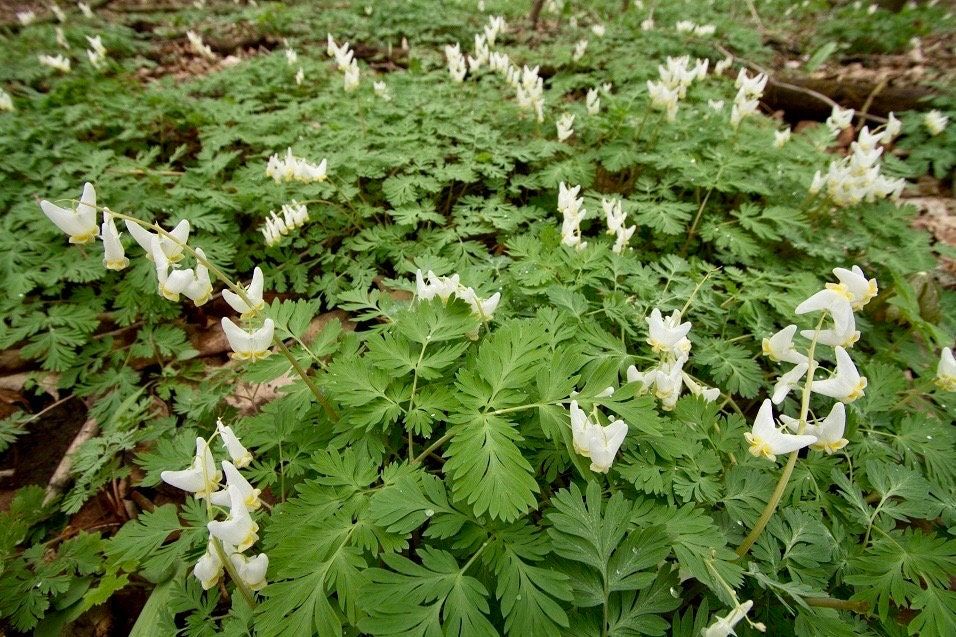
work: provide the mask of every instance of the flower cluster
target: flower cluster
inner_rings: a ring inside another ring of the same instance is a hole
[[[350,92],[358,88],[360,81],[360,71],[356,60],[348,42],[346,42],[339,46],[335,42],[331,34],[327,34],[327,56],[334,58],[338,68],[343,74],[343,87],[346,92]]]
[[[261,506],[260,490],[252,486],[238,471],[251,463],[252,455],[241,443],[231,428],[218,420],[215,436],[219,436],[231,460],[223,460],[219,471],[208,443],[201,437],[197,438],[196,453],[192,463],[187,469],[161,472],[162,481],[175,487],[194,494],[197,499],[207,499],[209,507],[228,507],[228,515],[225,520],[214,519],[207,524],[209,539],[206,551],[196,564],[192,572],[206,591],[215,586],[221,577],[227,560],[230,574],[239,579],[236,583],[254,591],[264,588],[269,559],[263,552],[251,558],[243,554],[258,540],[258,527],[251,514]],[[225,473],[225,485],[219,484]]]
[[[652,107],[665,111],[667,121],[674,121],[678,108],[679,101],[685,97],[688,88],[694,80],[700,80],[706,77],[709,61],[705,59],[697,59],[691,67],[689,55],[679,57],[668,57],[665,64],[658,67],[660,80],[656,82],[648,80],[647,85]]]
[[[200,35],[190,30],[186,34],[191,47],[195,53],[208,59],[215,59],[216,55],[209,46],[205,43]]]
[[[711,24],[702,25],[698,25],[691,21],[686,20],[676,22],[675,29],[680,33],[692,33],[698,36],[710,36],[714,34],[716,30],[715,26]]]
[[[855,327],[854,311],[862,309],[879,292],[876,279],[867,279],[858,265],[850,269],[838,268],[833,270],[839,282],[830,283],[797,306],[795,314],[823,313],[815,330],[801,330],[801,336],[811,342],[806,354],[796,350],[793,341],[798,326],[789,325],[762,342],[763,353],[773,361],[790,363],[793,367],[777,379],[771,398],[764,400],[751,431],[745,435],[752,455],[774,460],[777,454],[789,453],[807,446],[831,454],[848,444],[843,435],[845,424],[845,403],[849,403],[864,395],[867,379],[859,374],[847,351],[858,339],[860,334]],[[789,393],[802,385],[803,389],[800,418],[781,416],[781,421],[792,433],[783,433],[775,424],[772,405],[780,405]],[[836,368],[826,379],[815,379],[819,364],[814,357],[818,345],[830,346],[835,350]],[[808,420],[809,392],[839,400],[824,419]],[[824,321],[827,317],[833,325],[823,328]]]
[[[862,127],[857,139],[851,146],[851,155],[831,163],[825,176],[818,171],[814,176],[809,192],[815,195],[825,188],[827,195],[833,203],[839,207],[849,207],[864,201],[869,202],[888,197],[898,202],[905,184],[905,179],[890,179],[881,174],[879,160],[884,148],[876,146],[886,135],[886,130],[881,134],[877,132],[870,133],[867,127]]]
[[[766,74],[761,73],[753,77],[748,76],[746,69],[740,68],[735,84],[738,89],[731,112],[730,122],[732,127],[736,129],[744,118],[756,113],[768,79]]]
[[[269,212],[270,217],[266,219],[265,224],[261,229],[265,239],[266,245],[271,247],[276,245],[293,230],[300,228],[309,220],[308,210],[305,205],[292,200],[289,204],[284,204],[281,208],[282,217],[278,215],[273,211]]]
[[[623,209],[621,201],[613,198],[611,199],[602,198],[602,207],[605,214],[607,226],[607,234],[615,235],[616,239],[612,249],[613,252],[620,254],[627,247],[627,243],[633,235],[637,226],[626,227],[626,218],[627,214]]]
[[[416,270],[416,298],[424,300],[429,300],[437,297],[446,303],[452,295],[467,303],[474,314],[484,322],[490,321],[501,299],[501,293],[497,292],[487,299],[481,299],[473,288],[461,285],[459,274],[448,276],[438,276],[429,270],[424,276],[421,270]]]
[[[327,160],[323,159],[318,165],[313,164],[306,160],[293,155],[291,148],[288,148],[285,158],[280,158],[279,154],[274,154],[269,158],[266,170],[266,175],[272,178],[277,183],[295,181],[304,183],[321,182],[327,178]]]
[[[628,366],[626,373],[628,383],[640,383],[638,390],[642,392],[653,391],[665,411],[673,409],[685,386],[693,395],[700,396],[707,402],[712,402],[720,396],[720,390],[716,388],[708,388],[697,381],[684,371],[683,367],[687,363],[692,345],[687,337],[692,326],[690,322],[681,322],[681,311],[676,310],[669,316],[665,318],[659,308],[654,308],[647,319],[649,336],[646,341],[659,356],[658,364],[643,372],[639,371],[635,365]]]
[[[71,69],[71,60],[60,53],[54,56],[44,54],[40,54],[38,57],[39,62],[43,65],[54,69],[63,73],[68,73]]]
[[[461,52],[459,43],[452,45],[445,45],[444,50],[450,75],[455,82],[460,83],[463,81],[468,68],[465,57]]]
[[[601,426],[596,406],[592,414],[593,418],[580,409],[576,400],[571,400],[569,407],[573,446],[576,453],[591,460],[590,470],[601,473],[607,473],[617,452],[622,444],[628,431],[627,423],[610,416],[608,426]]]
[[[583,207],[584,199],[577,196],[581,189],[579,185],[569,189],[562,181],[559,186],[559,192],[557,209],[563,216],[561,235],[561,244],[581,250],[586,247],[587,242],[582,241],[580,226],[581,221],[586,217],[587,211]]]

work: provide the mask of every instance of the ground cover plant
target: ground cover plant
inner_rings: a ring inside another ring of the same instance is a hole
[[[954,395],[952,247],[917,225],[921,188],[952,192],[954,97],[941,82],[915,111],[880,113],[821,100],[830,116],[808,127],[768,107],[782,84],[768,76],[775,34],[799,30],[804,64],[816,68],[835,55],[911,51],[952,34],[954,17],[933,3],[901,7],[806,2],[535,2],[410,0],[402,3],[198,3],[151,11],[132,3],[25,8],[0,30],[7,56],[0,68],[0,271],[1,454],[19,488],[6,490],[0,522],[0,627],[10,634],[512,636],[956,635]],[[53,457],[38,485],[19,477]]]

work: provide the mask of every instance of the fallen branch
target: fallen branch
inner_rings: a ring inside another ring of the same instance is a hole
[[[59,496],[70,482],[73,463],[73,456],[84,443],[96,436],[99,431],[98,422],[93,418],[88,418],[71,443],[50,479],[46,489],[43,505],[46,506]]]

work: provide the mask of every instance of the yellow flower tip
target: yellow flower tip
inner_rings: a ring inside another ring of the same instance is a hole
[[[772,361],[777,362],[776,358],[773,354],[770,339],[768,338],[762,338],[762,351],[763,355],[769,357]]]
[[[851,392],[847,396],[844,402],[848,403],[852,402],[865,395],[864,389],[866,388],[868,382],[866,377],[861,377],[860,380]]]
[[[849,348],[853,346],[857,342],[858,342],[861,335],[860,331],[855,331],[840,345],[845,348]]]
[[[956,376],[950,376],[946,375],[948,376],[943,376],[936,379],[935,383],[940,390],[947,392],[956,392]]]
[[[775,462],[776,457],[771,450],[769,445],[761,438],[750,432],[743,434],[750,445],[748,451],[755,457],[763,457]]]
[[[218,583],[219,579],[219,575],[218,574],[212,578],[204,580],[201,580],[201,585],[204,590],[208,590],[214,587]]]
[[[181,253],[173,256],[168,256],[167,258],[170,263],[178,263],[184,259],[184,254]]]
[[[826,283],[825,287],[835,292],[847,300],[852,302],[853,295],[847,287],[847,286],[841,283],[831,283]]]
[[[825,443],[816,443],[810,446],[816,450],[822,451],[830,455],[838,451],[843,448],[848,444],[848,439],[842,438],[836,441]]]
[[[104,267],[110,270],[119,271],[125,269],[129,264],[129,259],[124,257],[125,258],[114,260],[104,260]]]
[[[78,235],[73,235],[69,237],[69,243],[79,245],[90,243],[94,241],[98,233],[98,228],[94,227],[94,229],[86,233]]]
[[[159,288],[159,293],[165,298],[170,301],[174,302],[178,302],[180,298],[179,294],[171,291],[166,287],[161,285]]]

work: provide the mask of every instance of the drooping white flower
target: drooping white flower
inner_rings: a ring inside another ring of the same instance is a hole
[[[682,20],[675,23],[675,28],[677,32],[682,33],[688,33],[693,31],[696,25],[692,21],[688,20]]]
[[[317,165],[294,155],[289,147],[285,157],[281,159],[278,154],[274,154],[269,158],[266,169],[266,175],[272,178],[277,183],[295,181],[304,183],[321,182],[327,179],[327,159],[324,159]]]
[[[728,55],[728,56],[721,60],[716,63],[714,70],[716,75],[721,75],[728,69],[732,66],[734,60],[733,56]]]
[[[34,22],[36,18],[35,12],[31,10],[27,10],[23,11],[16,12],[17,21],[23,26],[28,26]]]
[[[428,300],[437,297],[446,302],[452,295],[456,294],[461,286],[459,274],[455,274],[446,277],[444,276],[440,277],[431,271],[427,272],[427,285],[420,269],[416,273],[416,293],[419,299]]]
[[[652,17],[648,17],[641,22],[640,26],[642,31],[652,31],[655,27],[655,22]]]
[[[248,303],[240,296],[231,290],[222,290],[222,299],[233,309],[238,312],[245,319],[249,318],[264,308],[266,304],[262,297],[262,291],[265,284],[265,278],[260,267],[256,266],[252,273],[252,280],[249,284],[249,287],[243,288],[250,303]]]
[[[305,78],[304,69],[300,66],[295,75],[294,79],[298,87],[303,84]]]
[[[188,282],[181,292],[185,296],[194,302],[195,306],[200,306],[204,304],[211,298],[213,291],[213,287],[208,270],[205,264],[206,260],[205,254],[201,248],[196,248],[195,251],[197,258],[196,268],[184,270],[192,275]]]
[[[789,371],[780,376],[776,381],[771,399],[773,403],[778,405],[784,400],[791,390],[798,388],[801,381],[806,374],[809,368],[809,364],[806,360],[797,364]]]
[[[483,33],[489,46],[494,46],[496,41],[497,36],[501,33],[505,32],[507,28],[507,24],[502,16],[489,16],[489,22],[483,29]]]
[[[458,83],[462,82],[467,72],[466,58],[462,55],[459,43],[452,45],[446,45],[444,49],[449,73],[454,81]]]
[[[735,85],[743,96],[748,99],[759,99],[763,94],[768,82],[768,76],[764,73],[759,73],[751,78],[745,68],[741,68],[735,81]]]
[[[949,392],[956,392],[956,359],[950,347],[946,347],[942,350],[940,359],[937,366],[936,378],[935,383],[941,390]]]
[[[841,109],[838,105],[834,105],[830,115],[824,124],[830,129],[834,136],[849,126],[855,113],[854,109]]]
[[[296,51],[290,48],[286,48],[284,52],[288,66],[293,66],[297,64],[298,60],[298,55]]]
[[[814,380],[811,385],[811,391],[830,397],[845,403],[853,402],[864,395],[864,390],[867,385],[867,378],[860,376],[855,365],[846,350],[842,347],[836,346],[835,353],[837,362],[835,373],[830,378],[823,380]]]
[[[11,112],[15,110],[11,95],[1,88],[0,89],[0,112],[6,111],[7,112]]]
[[[652,107],[665,112],[667,121],[672,122],[675,120],[678,109],[679,95],[679,88],[669,88],[664,82],[655,82],[648,79],[647,86]]]
[[[387,85],[384,81],[374,81],[373,84],[373,89],[375,94],[379,97],[385,101],[391,101],[392,97],[391,93]]]
[[[776,455],[789,453],[810,445],[816,442],[816,437],[811,435],[797,435],[781,433],[774,422],[772,404],[769,399],[765,399],[762,404],[755,419],[751,432],[745,433],[745,437],[750,446],[748,451],[756,457],[764,457],[772,461],[776,459]]]
[[[235,547],[240,552],[245,550],[258,540],[258,526],[253,520],[247,507],[243,496],[237,487],[229,485],[228,490],[230,501],[230,510],[228,518],[224,521],[215,520],[208,522],[207,527],[210,534],[225,543]]]
[[[137,223],[127,220],[125,225],[130,234],[134,239],[146,252],[148,258],[153,260],[153,240],[158,239],[160,248],[167,259],[172,263],[177,263],[183,259],[184,247],[188,240],[190,232],[190,225],[187,219],[182,219],[173,229],[168,232],[168,236],[155,234]]]
[[[125,251],[123,246],[113,218],[107,209],[104,208],[103,217],[103,221],[100,231],[100,237],[103,242],[104,248],[104,253],[103,264],[105,268],[112,270],[121,270],[125,268],[129,265],[129,260],[125,255]]]
[[[685,372],[681,373],[684,385],[688,388],[692,395],[702,397],[707,402],[714,402],[720,395],[720,388],[710,388],[702,385],[696,381],[689,375]]]
[[[343,87],[346,92],[351,92],[357,89],[360,83],[360,70],[356,61],[354,59],[351,64],[344,69],[343,74]]]
[[[264,552],[252,558],[248,558],[240,553],[231,553],[230,559],[239,577],[251,590],[256,591],[262,589],[266,584],[265,578],[269,562],[268,557]]]
[[[260,229],[264,236],[266,245],[270,247],[276,245],[287,235],[294,230],[302,227],[309,218],[308,210],[305,205],[292,200],[289,204],[284,204],[281,209],[282,217],[278,216],[274,211],[270,211],[270,215],[266,220],[264,226]]]
[[[463,287],[456,290],[456,296],[467,303],[471,307],[472,313],[479,317],[482,321],[487,322],[491,320],[496,309],[500,301],[501,295],[499,291],[487,299],[481,299],[472,287]]]
[[[759,99],[742,99],[741,96],[744,90],[738,92],[737,98],[732,106],[731,111],[730,124],[735,130],[744,119],[757,113],[759,106]]]
[[[206,551],[194,566],[193,574],[200,582],[203,589],[208,590],[216,586],[223,572],[223,565],[220,559],[214,543],[211,538],[207,545]]]
[[[681,316],[679,310],[675,310],[669,317],[664,318],[659,308],[654,308],[649,316],[645,318],[649,328],[649,335],[647,342],[655,352],[679,353],[689,351],[690,347],[690,342],[686,337],[692,326],[690,322],[680,323]]]
[[[773,361],[778,362],[782,361],[797,364],[807,361],[807,356],[796,351],[793,344],[793,338],[797,329],[797,325],[789,325],[770,337],[762,339],[762,353]]]
[[[56,2],[52,2],[50,6],[51,11],[60,23],[64,23],[67,18],[66,14],[60,6]]]
[[[591,28],[592,33],[598,37],[603,37],[606,33],[606,29],[605,25],[601,24],[594,24]]]
[[[661,408],[668,412],[675,407],[684,386],[682,368],[687,359],[685,355],[679,357],[676,361],[664,362],[660,364],[654,373],[654,394],[661,402]]]
[[[253,459],[252,455],[240,442],[230,426],[224,425],[221,419],[217,419],[217,430],[221,438],[223,443],[236,467],[241,468],[248,466]]]
[[[717,100],[710,99],[708,102],[708,107],[712,110],[719,112],[723,110],[725,104],[724,100]]]
[[[63,73],[68,73],[71,69],[71,63],[70,59],[60,54],[54,56],[42,54],[37,56],[40,63]]]
[[[562,213],[563,219],[561,232],[562,244],[582,251],[586,247],[587,242],[582,241],[580,226],[581,221],[585,218],[587,211],[583,207],[583,197],[578,199],[577,195],[580,190],[580,185],[569,189],[562,181],[559,186],[558,211]]]
[[[210,495],[210,500],[214,505],[228,507],[231,503],[231,497],[229,488],[234,487],[242,498],[246,508],[251,511],[257,510],[262,505],[259,497],[261,490],[253,487],[241,474],[236,467],[228,461],[223,461],[222,465],[225,475],[227,483],[227,488],[215,492]]]
[[[77,6],[85,18],[89,19],[93,18],[94,14],[92,8],[86,3],[81,1],[77,2]]]
[[[188,469],[173,471],[166,470],[161,473],[161,479],[168,484],[182,490],[194,493],[196,498],[204,498],[216,491],[222,475],[217,469],[210,449],[204,438],[198,437],[196,441],[196,453],[192,463]]]
[[[597,115],[600,111],[600,98],[597,89],[589,89],[586,96],[586,108],[589,115]]]
[[[73,244],[83,244],[93,241],[98,233],[95,189],[91,183],[87,182],[84,185],[81,197],[75,209],[62,208],[46,200],[41,200],[40,206],[45,215],[61,230],[70,236],[69,242]]]
[[[735,634],[735,627],[746,615],[752,607],[753,603],[750,599],[733,608],[725,617],[717,617],[714,623],[709,626],[702,631],[702,637],[728,637]]]
[[[943,115],[939,110],[932,110],[924,115],[924,123],[931,136],[936,136],[943,132],[947,126],[949,121],[948,117]]]
[[[265,319],[263,326],[251,332],[246,331],[236,325],[227,317],[223,317],[221,323],[230,346],[234,353],[233,357],[239,360],[257,360],[265,358],[269,355],[274,333],[274,321],[269,318]]]
[[[574,50],[572,54],[572,60],[576,62],[582,59],[588,47],[589,43],[587,39],[583,39],[576,42]]]
[[[195,53],[208,59],[216,59],[216,55],[209,46],[205,44],[201,36],[193,31],[189,30],[186,34],[191,47]]]
[[[558,140],[563,142],[569,138],[574,133],[573,126],[575,115],[568,113],[563,113],[556,123]]]
[[[852,314],[852,306],[846,294],[841,291],[830,289],[824,289],[814,294],[810,297],[799,304],[795,310],[795,314],[800,315],[812,312],[827,311],[836,321],[840,321],[848,314]]]
[[[899,134],[901,132],[902,124],[899,119],[896,118],[893,112],[890,112],[879,141],[883,144],[890,144]]]
[[[601,473],[607,473],[617,452],[625,439],[628,429],[627,424],[621,420],[612,420],[606,427],[594,422],[579,407],[577,401],[572,401],[569,408],[572,430],[572,439],[575,452],[591,460],[590,470]]]
[[[91,48],[87,50],[87,55],[90,62],[97,69],[101,68],[105,61],[108,52],[103,44],[101,36],[98,35],[94,37],[86,36],[86,38]]]
[[[786,129],[774,132],[774,144],[775,148],[783,148],[790,139],[791,137],[791,129],[787,128]]]
[[[846,417],[844,403],[836,402],[827,417],[820,422],[806,423],[803,433],[817,437],[817,441],[811,445],[811,448],[826,452],[829,456],[846,446],[849,442],[843,437]],[[800,428],[800,420],[781,415],[780,419],[791,431],[798,433]]]
[[[180,296],[196,279],[193,269],[175,269],[165,255],[160,246],[159,238],[153,237],[150,254],[155,266],[159,294],[168,300],[175,302],[179,301]]]
[[[715,25],[708,24],[706,25],[699,25],[695,26],[694,30],[694,34],[701,37],[714,35],[716,29]]]

